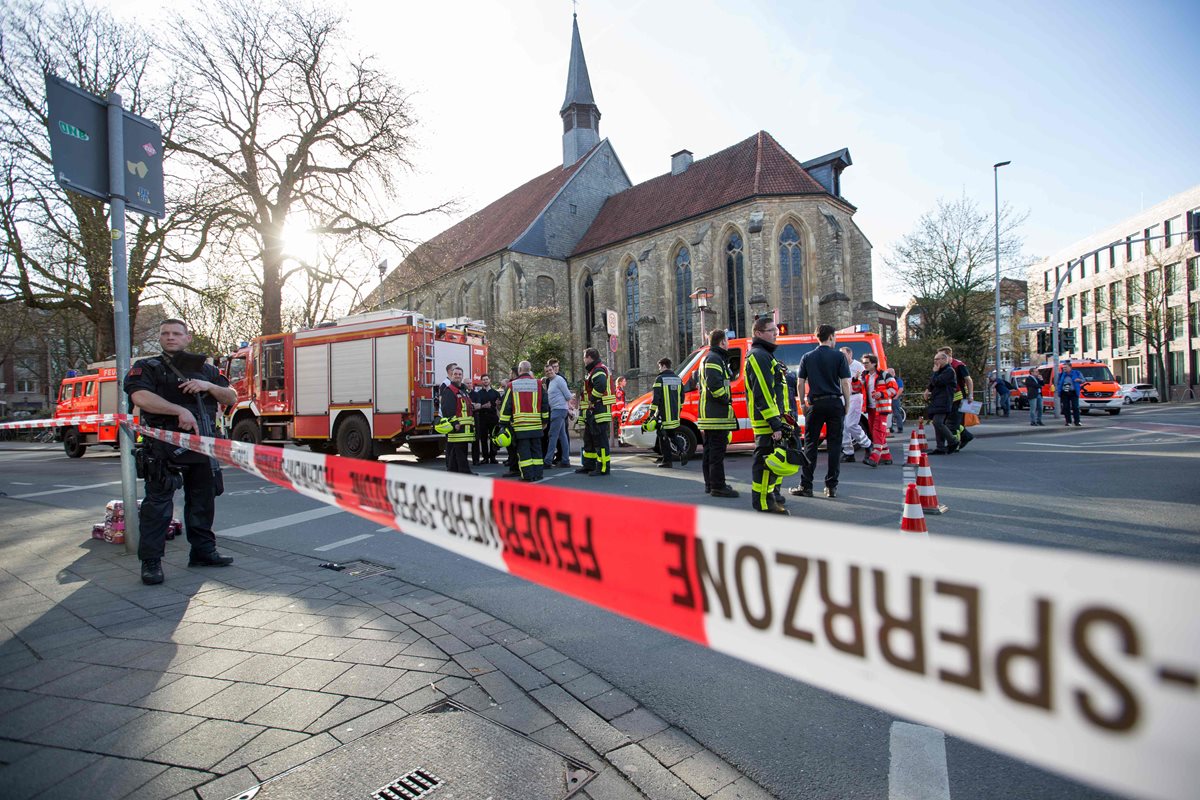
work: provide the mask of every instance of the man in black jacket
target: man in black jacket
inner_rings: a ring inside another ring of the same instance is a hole
[[[472,445],[472,464],[478,466],[481,462],[487,464],[497,464],[496,455],[497,448],[491,438],[498,419],[498,412],[501,395],[491,387],[490,375],[484,374],[480,376],[476,388],[469,394],[475,413],[475,423],[476,438]]]
[[[698,425],[704,436],[703,449],[703,471],[705,482],[705,492],[715,497],[738,498],[738,492],[727,483],[724,465],[726,450],[731,432],[737,428],[737,421],[733,410],[730,386],[733,376],[728,363],[727,338],[724,329],[714,329],[709,336],[710,348],[700,369],[699,387],[700,391]]]
[[[835,498],[840,474],[841,456],[840,447],[846,415],[851,409],[851,377],[849,365],[844,357],[834,346],[836,340],[835,329],[829,324],[820,325],[816,333],[819,345],[802,358],[797,373],[797,393],[804,405],[805,427],[805,459],[801,465],[801,485],[788,490],[792,495],[811,498],[818,449],[824,426],[826,433],[828,463],[824,493],[827,498]]]
[[[219,472],[207,456],[151,438],[144,445],[152,456],[153,469],[145,474],[145,497],[139,510],[141,578],[146,585],[160,584],[165,580],[160,562],[165,552],[165,537],[172,517],[175,490],[183,487],[185,499],[184,527],[191,549],[188,566],[226,566],[234,560],[217,552],[213,527]],[[150,428],[214,436],[217,404],[233,405],[238,398],[225,377],[201,355],[185,352],[192,338],[185,321],[170,318],[159,324],[160,356],[143,360],[129,369],[123,387],[133,405],[140,409],[142,422]]]
[[[959,447],[959,440],[948,424],[953,412],[955,395],[958,390],[958,379],[952,366],[949,354],[940,351],[934,355],[934,371],[924,394],[927,404],[925,415],[932,421],[936,435],[936,449],[932,450],[930,455],[942,455],[954,453]]]

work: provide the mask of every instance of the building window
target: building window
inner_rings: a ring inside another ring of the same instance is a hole
[[[1130,234],[1125,239],[1125,263],[1131,263],[1134,259],[1134,250],[1133,243],[1134,235]]]
[[[630,262],[626,270],[625,277],[627,342],[629,353],[629,369],[638,369],[640,364],[637,320],[640,318],[640,290],[638,278],[638,268],[636,262]]]
[[[15,382],[15,392],[20,393],[37,393],[39,390],[37,381],[30,379],[17,379]]]
[[[1164,222],[1164,248],[1169,248],[1177,243],[1177,238],[1174,234],[1180,227],[1179,223],[1181,218],[1178,216]]]
[[[732,233],[728,238],[725,250],[727,305],[727,323],[737,336],[745,336],[747,332],[746,323],[746,309],[744,289],[744,261],[742,237],[737,233]]]
[[[1184,338],[1185,333],[1184,331],[1185,327],[1184,312],[1182,307],[1171,307],[1166,310],[1167,316],[1167,321],[1168,339],[1172,340]]]
[[[1200,258],[1192,258],[1187,261],[1187,273],[1186,277],[1187,283],[1187,288],[1189,292],[1196,291],[1198,278],[1198,271],[1200,271]]]
[[[1098,351],[1103,350],[1107,348],[1107,330],[1104,323],[1098,323],[1096,326],[1096,346]]]
[[[1093,270],[1094,274],[1100,274],[1100,256],[1099,251],[1092,256],[1093,260]]]
[[[1138,301],[1138,287],[1136,277],[1131,276],[1125,280],[1125,292],[1126,304],[1129,306],[1135,306]]]
[[[1127,341],[1130,346],[1135,346],[1142,337],[1142,333],[1144,330],[1141,317],[1136,315],[1130,315],[1126,321]]]
[[[1112,341],[1112,347],[1117,348],[1122,347],[1124,342],[1123,329],[1118,320],[1114,318],[1110,323],[1110,329]]]
[[[1081,316],[1086,316],[1089,312],[1089,308],[1090,292],[1085,291],[1079,295],[1080,311]]]
[[[583,287],[583,315],[585,342],[588,347],[594,346],[593,337],[593,331],[596,326],[595,289],[592,276],[587,274]]]
[[[784,228],[779,238],[779,255],[781,290],[780,321],[790,326],[791,331],[804,331],[808,329],[805,313],[804,268],[804,254],[799,235],[794,225],[789,223]]]
[[[1178,262],[1173,264],[1169,264],[1164,267],[1164,291],[1167,296],[1172,295],[1179,291],[1179,284],[1178,280],[1179,266]]]
[[[1075,317],[1076,307],[1076,296],[1072,295],[1067,298],[1067,317],[1068,321],[1073,321]]]
[[[1171,385],[1178,385],[1184,383],[1184,364],[1182,351],[1171,352],[1168,362],[1168,383]]]
[[[689,248],[684,246],[679,248],[674,261],[675,299],[677,350],[679,365],[694,348],[694,325],[691,295],[693,287]]]
[[[1096,287],[1093,291],[1093,304],[1097,314],[1101,313],[1103,307],[1102,300],[1102,287]]]
[[[1085,325],[1081,327],[1081,352],[1086,353],[1091,349],[1090,344],[1090,338],[1091,326]]]
[[[577,215],[577,205],[575,204],[570,204],[569,206],[571,215]]]
[[[1189,318],[1190,322],[1190,336],[1200,336],[1200,302],[1193,302],[1190,306]]]
[[[1114,314],[1121,301],[1121,283],[1118,281],[1109,285],[1109,302],[1110,308]]]
[[[1200,383],[1200,349],[1193,349],[1191,352],[1191,363],[1190,368],[1191,378],[1190,383],[1195,384]]]
[[[1154,251],[1162,249],[1162,240],[1154,238],[1161,235],[1161,225],[1155,225],[1144,230],[1146,240],[1144,243],[1144,251],[1146,255],[1150,255]]]
[[[1118,245],[1114,243],[1109,248],[1109,256],[1110,268],[1116,269],[1118,262]]]
[[[1044,274],[1044,289],[1048,291],[1050,288],[1050,271],[1045,271]]]

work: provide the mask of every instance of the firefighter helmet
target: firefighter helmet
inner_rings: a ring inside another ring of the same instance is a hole
[[[507,447],[511,445],[512,439],[512,431],[507,427],[498,427],[492,436],[493,443],[499,447]]]
[[[453,422],[447,418],[440,418],[434,426],[434,430],[438,433],[443,434],[450,434],[453,430]]]
[[[786,477],[795,474],[799,469],[801,456],[796,449],[779,445],[765,458],[765,465],[772,473],[779,477]]]
[[[641,431],[646,433],[655,432],[658,428],[658,419],[655,417],[651,417],[641,424]]]

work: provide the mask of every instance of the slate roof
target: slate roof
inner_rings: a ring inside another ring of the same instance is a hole
[[[650,231],[686,220],[755,196],[828,194],[824,187],[807,173],[800,163],[766,131],[761,131],[747,139],[717,153],[692,163],[687,170],[677,175],[664,174],[610,197],[572,255],[576,256]]]
[[[571,104],[590,105],[595,105],[592,89],[586,63],[584,56],[576,17],[573,22],[572,40],[565,97],[560,113],[567,110]]]

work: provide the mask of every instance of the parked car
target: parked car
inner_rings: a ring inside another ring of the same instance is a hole
[[[1157,404],[1160,400],[1159,392],[1153,384],[1140,383],[1138,384],[1122,384],[1120,388],[1124,399],[1124,404],[1131,404],[1135,402],[1142,402],[1146,401]]]

